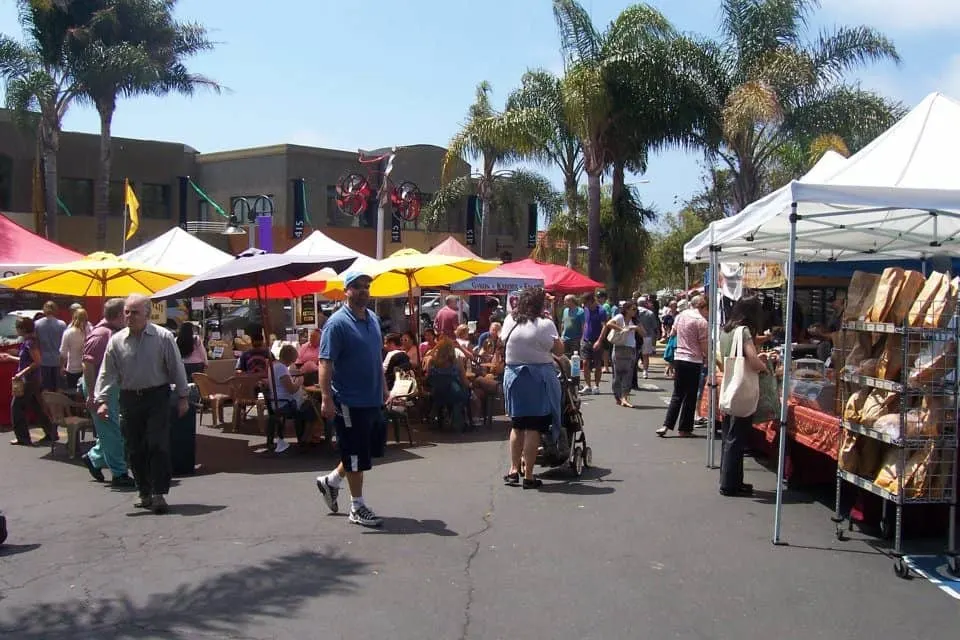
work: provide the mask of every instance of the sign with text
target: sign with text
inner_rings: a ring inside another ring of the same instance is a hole
[[[158,302],[151,302],[151,308],[150,321],[155,324],[164,325],[167,320],[167,305],[166,301],[160,301]]]
[[[400,243],[401,239],[402,219],[398,213],[394,212],[392,215],[391,228],[391,243]]]

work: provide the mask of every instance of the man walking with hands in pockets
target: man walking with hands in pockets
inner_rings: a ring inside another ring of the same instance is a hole
[[[386,389],[382,365],[382,340],[379,320],[375,313],[367,308],[370,297],[371,277],[356,271],[348,271],[343,278],[347,303],[330,316],[323,329],[319,353],[319,381],[322,396],[321,413],[324,420],[334,419],[341,460],[335,471],[317,478],[316,484],[331,512],[338,512],[338,495],[345,476],[351,495],[349,522],[369,527],[380,527],[383,521],[365,503],[363,496],[364,472],[372,468],[372,457],[383,456],[385,437],[382,408],[386,400]]]
[[[169,510],[164,496],[169,492],[171,472],[169,422],[170,414],[170,385],[176,385],[179,415],[183,416],[188,410],[188,389],[184,365],[173,335],[169,331],[150,322],[150,299],[138,293],[125,299],[123,311],[125,328],[114,334],[108,342],[96,384],[95,397],[99,417],[104,420],[112,419],[108,402],[112,388],[119,387],[120,423],[126,446],[127,457],[134,475],[140,499],[135,506],[151,510],[158,515]]]

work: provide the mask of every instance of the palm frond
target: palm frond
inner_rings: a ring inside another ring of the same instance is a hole
[[[39,65],[39,61],[34,53],[22,43],[5,35],[0,35],[0,77],[7,78],[22,76],[28,73]]]
[[[643,49],[646,44],[652,41],[661,41],[676,36],[675,28],[669,20],[659,11],[645,4],[636,4],[628,7],[618,14],[605,34],[602,42],[604,57],[611,53]]]
[[[833,151],[845,157],[849,157],[851,155],[845,141],[839,135],[832,134],[822,134],[816,137],[810,144],[807,153],[807,164],[809,168],[817,163],[827,151]]]
[[[510,203],[514,205],[520,205],[532,202],[537,204],[539,212],[549,220],[563,210],[563,196],[546,177],[541,174],[526,169],[518,168],[511,171],[496,179],[494,191],[496,200]]]
[[[724,137],[729,141],[733,140],[763,123],[778,123],[783,117],[783,110],[775,91],[767,84],[761,81],[751,81],[736,88],[728,97],[723,109],[723,125]]]
[[[841,27],[832,33],[822,32],[812,48],[812,62],[817,77],[826,80],[839,80],[843,74],[852,69],[873,62],[892,61],[898,65],[902,60],[893,42],[881,33],[869,27],[859,26],[857,27]]]
[[[596,30],[588,13],[579,3],[573,0],[553,0],[553,11],[559,32],[561,44],[561,50],[566,66],[584,62],[595,62],[599,60],[602,43],[601,36]]]
[[[872,92],[863,90],[858,87],[841,85],[829,90],[819,92],[791,111],[784,122],[785,128],[793,135],[808,142],[825,133],[835,134],[842,138],[851,152],[856,152],[893,124],[906,113],[905,106]]]
[[[475,181],[469,176],[460,176],[445,184],[435,192],[429,202],[422,209],[421,216],[427,228],[435,228],[444,220],[454,214],[464,206],[465,198],[475,192]]]

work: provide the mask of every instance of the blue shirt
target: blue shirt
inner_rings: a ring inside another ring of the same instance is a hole
[[[564,307],[562,315],[562,340],[567,341],[576,340],[580,340],[583,334],[584,322],[585,316],[583,308],[577,307],[571,310],[569,307]]]
[[[365,320],[357,317],[350,309],[348,305],[344,305],[330,316],[323,328],[319,351],[319,360],[329,360],[333,366],[332,388],[340,403],[349,407],[365,408],[380,407],[384,404],[384,378],[382,366],[382,338],[379,319],[373,311],[367,309]]]
[[[60,367],[60,348],[63,335],[66,329],[66,323],[58,318],[45,316],[35,322],[35,331],[41,354],[41,365],[45,367]]]
[[[592,310],[585,308],[584,313],[583,340],[592,344],[598,340],[601,334],[603,326],[607,322],[608,318],[604,309],[598,305]]]

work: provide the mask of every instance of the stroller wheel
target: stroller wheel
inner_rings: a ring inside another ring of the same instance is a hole
[[[572,460],[570,463],[571,469],[576,477],[580,477],[582,475],[584,464],[583,450],[578,447],[573,452]]]
[[[593,463],[592,456],[592,448],[588,446],[583,449],[583,467],[588,468],[592,467]]]

